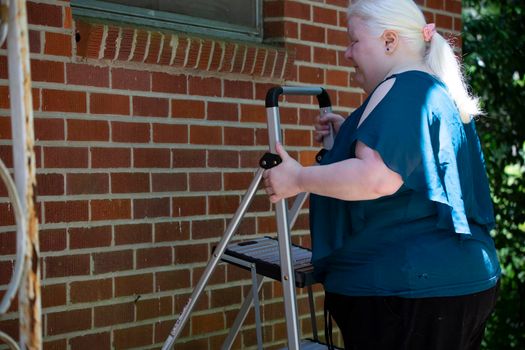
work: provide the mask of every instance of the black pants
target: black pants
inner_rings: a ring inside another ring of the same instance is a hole
[[[395,297],[352,297],[327,292],[325,296],[325,311],[329,325],[331,315],[341,330],[346,350],[479,350],[483,336],[486,323],[494,307],[497,297],[499,285],[486,291],[463,296],[448,297],[418,298],[414,299]],[[332,331],[327,326],[327,338]]]

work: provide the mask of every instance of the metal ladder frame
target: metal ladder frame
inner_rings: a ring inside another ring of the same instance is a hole
[[[291,239],[290,230],[297,218],[298,214],[308,195],[307,193],[301,193],[297,197],[289,213],[286,200],[282,199],[275,204],[281,273],[287,330],[288,350],[300,350],[300,333],[298,321],[297,305],[295,293],[295,280],[291,252]],[[221,260],[228,245],[237,229],[253,198],[262,179],[264,169],[259,167],[247,191],[216,248],[201,277],[175,324],[163,345],[162,350],[170,350],[181,332],[206,285],[217,265]],[[278,102],[280,95],[312,95],[317,97],[321,114],[331,112],[331,102],[325,89],[318,87],[299,87],[284,86],[271,88],[266,95],[266,109],[269,139],[269,153],[276,154],[276,142],[282,143]],[[333,142],[333,133],[323,139],[324,149],[331,149]],[[252,293],[258,292],[262,283],[262,279],[256,283],[257,290]],[[239,329],[244,320],[239,319]],[[232,344],[234,339],[226,339]],[[247,308],[251,306],[249,302]]]

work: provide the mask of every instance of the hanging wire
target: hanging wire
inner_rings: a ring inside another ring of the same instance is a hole
[[[0,158],[0,176],[7,188],[9,197],[13,205],[17,227],[17,257],[13,274],[6,293],[3,298],[0,304],[0,314],[7,312],[19,286],[22,277],[24,256],[25,256],[26,244],[25,236],[21,225],[23,222],[23,215],[21,205],[17,194],[15,185],[11,177],[7,168]],[[7,334],[1,331],[0,332],[0,339],[8,345],[10,349],[18,350],[20,349],[15,341]]]
[[[23,265],[26,247],[26,238],[22,227],[24,220],[23,213],[20,201],[16,189],[15,185],[5,164],[0,159],[0,176],[5,184],[8,191],[8,194],[14,209],[15,218],[17,226],[17,257],[13,274],[6,293],[3,298],[0,304],[0,314],[6,313],[14,297],[19,286],[23,271]]]
[[[10,336],[5,333],[1,331],[0,332],[0,340],[2,340],[8,345],[10,349],[14,350],[18,350],[20,349],[17,344]]]
[[[1,331],[0,332],[0,340],[2,340],[8,345],[10,349],[14,350],[18,350],[20,349],[15,341],[5,333]]]

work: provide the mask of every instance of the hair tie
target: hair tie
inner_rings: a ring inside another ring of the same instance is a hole
[[[436,32],[435,25],[434,23],[428,23],[430,24],[426,24],[423,28],[423,33],[424,41],[426,42],[430,42],[433,36]]]

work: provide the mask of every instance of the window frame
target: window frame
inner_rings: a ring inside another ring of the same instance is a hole
[[[263,25],[262,4],[263,0],[256,0],[256,28],[252,28],[218,21],[161,11],[153,10],[107,2],[95,0],[71,0],[71,6],[74,16],[85,17],[134,24],[168,30],[172,30],[186,33],[210,36],[221,38],[231,39],[254,42],[263,42]]]

